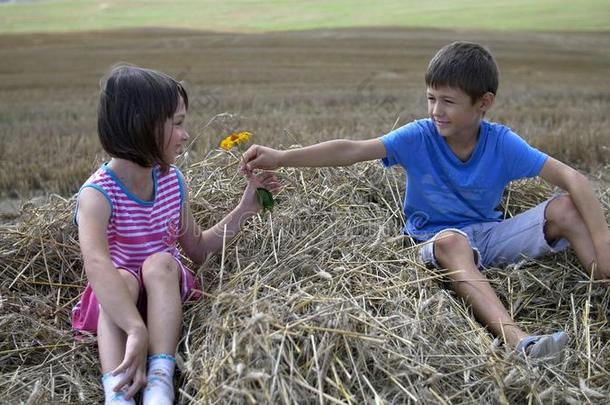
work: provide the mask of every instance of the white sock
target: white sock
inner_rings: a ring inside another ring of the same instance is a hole
[[[158,354],[149,356],[148,363],[147,384],[143,392],[142,405],[172,405],[174,400],[174,393],[173,378],[176,359],[173,356],[165,354]]]
[[[111,372],[108,372],[102,375],[102,382],[104,390],[105,400],[105,405],[124,405],[126,404],[135,405],[134,399],[128,400],[124,398],[124,391],[115,392],[114,388],[119,382],[123,377],[125,373],[121,373],[113,377]]]

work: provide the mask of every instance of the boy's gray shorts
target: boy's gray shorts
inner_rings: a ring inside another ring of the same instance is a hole
[[[535,207],[506,220],[499,222],[488,222],[470,225],[461,229],[453,228],[448,228],[439,232],[422,245],[419,253],[424,264],[439,267],[435,259],[433,242],[444,233],[449,231],[461,234],[467,238],[475,254],[477,267],[496,267],[516,262],[525,258],[536,258],[548,253],[558,252],[566,249],[569,245],[568,241],[564,239],[557,240],[550,246],[544,235],[545,215],[546,206],[554,199],[550,199]]]

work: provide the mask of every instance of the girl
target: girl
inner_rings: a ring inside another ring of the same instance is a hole
[[[79,192],[75,220],[78,226],[79,242],[89,283],[72,314],[74,330],[96,333],[103,375],[102,379],[106,404],[134,403],[133,397],[144,385],[143,404],[171,404],[174,398],[173,375],[182,314],[181,301],[199,298],[197,279],[181,263],[177,243],[194,263],[201,264],[222,247],[223,235],[235,236],[245,221],[261,209],[254,190],[262,186],[276,193],[280,186],[272,173],[265,173],[249,177],[246,189],[237,207],[215,226],[202,232],[196,223],[188,203],[188,193],[181,173],[173,164],[185,145],[189,136],[184,126],[188,104],[187,93],[179,82],[161,72],[128,66],[118,66],[112,70],[102,86],[98,112],[98,135],[104,149],[112,159],[99,168],[84,184]]]

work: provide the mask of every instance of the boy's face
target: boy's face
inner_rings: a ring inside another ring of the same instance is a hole
[[[484,112],[490,107],[493,100],[493,94],[487,93],[473,104],[470,96],[460,89],[451,87],[439,87],[435,88],[427,87],[427,96],[428,114],[435,124],[437,129],[442,136],[448,138],[467,140],[477,136],[480,122]]]
[[[164,161],[169,164],[174,164],[178,155],[183,152],[185,144],[189,137],[185,127],[185,121],[187,112],[184,101],[180,98],[177,109],[172,117],[169,118],[166,123],[164,128],[164,147],[163,151],[164,157]]]

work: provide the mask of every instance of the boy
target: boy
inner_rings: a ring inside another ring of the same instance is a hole
[[[335,140],[293,150],[281,151],[254,145],[244,155],[243,170],[265,169],[272,170],[282,166],[343,166],[366,160],[381,159],[385,167],[400,164],[408,173],[404,210],[407,221],[404,232],[419,242],[431,241],[422,245],[420,256],[426,264],[449,270],[451,286],[472,308],[477,319],[496,335],[500,336],[522,356],[537,358],[558,355],[567,343],[567,336],[564,332],[530,336],[517,326],[479,269],[486,266],[498,266],[514,262],[523,256],[533,258],[572,247],[584,267],[593,268],[595,279],[610,279],[610,235],[602,209],[587,178],[570,167],[534,149],[507,127],[483,120],[485,114],[493,104],[498,86],[498,70],[492,55],[480,45],[466,42],[456,42],[442,48],[430,62],[425,76],[429,118],[412,122],[380,138],[362,141]],[[495,210],[501,200],[504,188],[511,180],[539,176],[569,193],[551,199],[511,219],[501,220],[501,213]]]

